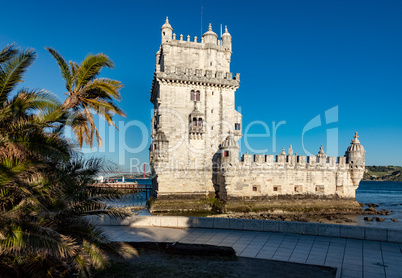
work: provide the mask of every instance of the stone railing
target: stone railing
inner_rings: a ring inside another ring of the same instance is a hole
[[[262,231],[288,233],[321,236],[337,237],[366,240],[371,240],[402,243],[402,231],[400,230],[376,227],[370,227],[346,225],[330,224],[303,222],[280,221],[247,219],[227,218],[192,217],[176,216],[132,216],[121,218],[116,218],[102,215],[104,216],[87,216],[91,223],[101,226],[117,226],[146,227],[187,228],[200,228],[223,229]]]

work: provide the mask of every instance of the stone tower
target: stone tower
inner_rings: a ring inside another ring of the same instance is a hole
[[[151,101],[154,106],[154,114],[152,118],[152,142],[150,148],[150,163],[153,174],[153,187],[159,197],[169,195],[198,195],[203,196],[215,193],[219,188],[213,173],[214,166],[220,156],[219,147],[230,133],[230,137],[236,144],[241,137],[242,115],[235,110],[235,92],[239,86],[239,73],[233,77],[230,68],[230,62],[232,51],[232,38],[227,29],[219,41],[210,24],[207,32],[203,34],[200,43],[195,36],[192,41],[188,35],[185,39],[181,34],[178,39],[167,19],[161,30],[161,44],[156,56],[156,63],[151,92]],[[238,162],[238,151],[230,154]]]
[[[363,176],[365,168],[365,151],[358,138],[357,132],[356,132],[353,140],[345,153],[346,161],[347,164],[349,164],[349,169],[352,181],[355,186],[359,186],[358,185]]]

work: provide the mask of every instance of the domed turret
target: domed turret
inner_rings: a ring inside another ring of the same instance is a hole
[[[348,162],[351,173],[351,177],[354,186],[358,186],[360,181],[363,177],[365,165],[365,151],[358,138],[357,132],[356,132],[353,140],[352,141],[345,154],[346,160],[346,164]]]
[[[353,140],[352,141],[345,154],[346,158],[346,163],[350,163],[350,167],[356,168],[357,167],[364,167],[365,163],[365,152],[364,148],[360,143],[358,139],[359,136],[357,135],[358,133],[356,132]]]
[[[203,40],[204,38],[204,43],[207,44],[212,44],[217,45],[217,41],[218,35],[214,32],[212,30],[212,26],[210,22],[208,31],[202,35]]]
[[[166,21],[162,27],[161,26],[162,42],[163,43],[171,41],[172,37],[172,35],[173,29],[169,23],[168,18],[169,17],[166,17]]]
[[[154,141],[157,142],[168,142],[168,141],[165,134],[162,130],[159,129],[156,133],[155,136]]]
[[[356,131],[354,138],[351,143],[347,150],[347,153],[354,152],[365,152],[364,147],[361,145],[359,140],[358,139],[359,136],[356,134],[358,134]]]
[[[164,132],[160,129],[156,132],[156,133],[153,141],[150,147],[150,161],[154,162],[161,161],[168,161],[168,152],[169,142]]]
[[[230,133],[223,142],[221,146],[222,149],[235,148],[239,148],[238,144],[237,143],[234,139],[234,136]]]
[[[224,34],[222,34],[221,38],[222,42],[222,46],[227,50],[231,51],[232,47],[232,38],[229,32],[228,31],[227,26],[225,26],[225,30]]]
[[[238,144],[231,133],[229,133],[229,134],[226,138],[222,143],[220,147],[221,155],[221,159],[222,163],[229,163],[233,165],[238,163],[238,152],[239,148]]]

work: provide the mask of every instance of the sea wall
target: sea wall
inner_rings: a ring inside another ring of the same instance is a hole
[[[132,216],[120,218],[103,215],[99,216],[87,216],[91,223],[100,226],[110,226],[153,227],[180,228],[199,228],[222,229],[245,230],[274,232],[300,234],[319,236],[323,236],[347,238],[365,240],[371,240],[402,243],[402,238],[400,230],[375,227],[370,227],[346,225],[301,222],[283,221],[257,220],[251,219],[223,218],[201,217],[167,216]]]

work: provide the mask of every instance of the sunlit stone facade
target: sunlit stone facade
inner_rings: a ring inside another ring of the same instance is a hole
[[[277,156],[244,154],[239,161],[238,141],[242,136],[242,115],[235,110],[235,92],[239,86],[240,74],[233,75],[230,70],[230,62],[232,51],[232,38],[226,27],[218,41],[218,35],[212,31],[211,24],[208,31],[202,35],[201,39],[174,35],[173,30],[167,19],[161,30],[161,45],[156,55],[156,63],[151,92],[151,101],[154,106],[154,114],[152,118],[152,142],[150,148],[150,163],[153,175],[153,187],[158,196],[212,196],[216,194],[222,198],[266,197],[282,195],[316,195],[354,198],[356,189],[363,176],[365,152],[356,135],[344,157],[327,157],[322,147],[316,156],[295,156],[291,148]]]

